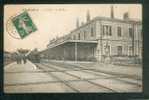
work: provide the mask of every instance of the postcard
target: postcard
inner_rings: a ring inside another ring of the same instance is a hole
[[[142,84],[142,72],[143,68],[142,63],[142,43],[143,39],[142,26],[142,4],[15,4],[8,4],[4,6],[4,92],[7,93],[87,93],[132,93],[134,92],[141,93],[143,85]]]

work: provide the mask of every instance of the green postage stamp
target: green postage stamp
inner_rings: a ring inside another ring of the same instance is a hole
[[[20,14],[12,19],[12,23],[13,23],[17,31],[22,39],[24,38],[33,32],[35,32],[37,29],[31,18],[27,12],[25,10],[24,12]]]

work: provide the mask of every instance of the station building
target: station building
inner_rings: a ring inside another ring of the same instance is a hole
[[[125,58],[129,60],[133,58],[142,60],[142,40],[143,36],[142,31],[142,22],[138,20],[134,20],[130,18],[129,19],[129,14],[128,12],[124,13],[123,18],[124,19],[119,19],[115,18],[114,13],[113,7],[111,7],[111,17],[102,17],[98,16],[92,19],[90,19],[90,14],[88,10],[87,12],[86,19],[86,23],[79,25],[79,21],[77,18],[76,25],[76,29],[73,30],[68,34],[64,36],[51,40],[47,46],[47,49],[41,52],[42,55],[49,59],[64,60],[86,61],[97,61],[101,62],[114,61],[114,59],[121,59]]]

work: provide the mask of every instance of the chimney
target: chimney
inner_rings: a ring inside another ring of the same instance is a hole
[[[126,20],[130,19],[129,18],[129,13],[127,12],[126,11],[123,15],[123,19]]]
[[[113,20],[114,16],[114,8],[112,4],[111,9],[111,17]]]
[[[86,17],[86,21],[89,22],[90,20],[90,14],[88,9]]]

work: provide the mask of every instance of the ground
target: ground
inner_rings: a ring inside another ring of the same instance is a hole
[[[64,92],[97,92],[101,93],[122,92],[141,92],[142,90],[142,66],[140,65],[123,66],[117,65],[99,63],[91,62],[82,62],[60,61],[49,61],[38,63],[32,63],[32,62],[28,60],[26,64],[16,64],[16,62],[14,62],[4,67],[4,92],[7,93],[30,93],[34,92],[35,93]]]

